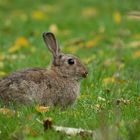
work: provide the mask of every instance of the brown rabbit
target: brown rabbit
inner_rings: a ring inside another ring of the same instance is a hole
[[[46,45],[53,56],[53,60],[51,65],[49,69],[41,68],[37,68],[27,69],[22,71],[16,72],[0,80],[0,100],[5,103],[9,103],[9,102],[21,104],[30,105],[34,103],[45,105],[54,106],[59,106],[63,108],[73,104],[78,96],[79,96],[80,85],[79,81],[87,76],[87,71],[86,67],[82,64],[78,58],[70,54],[64,54],[60,52],[60,48],[58,47],[57,42],[53,33],[49,32],[45,32],[44,34],[43,32],[43,37],[46,44]]]

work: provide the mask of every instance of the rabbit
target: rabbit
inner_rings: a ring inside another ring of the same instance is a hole
[[[35,68],[27,69],[20,71],[18,71],[8,76],[1,79],[0,82],[0,100],[6,104],[10,102],[20,104],[27,105],[31,105],[34,103],[41,105],[54,106],[58,106],[62,108],[65,108],[72,105],[76,100],[76,99],[79,95],[80,91],[80,83],[81,79],[86,78],[88,73],[87,68],[81,62],[77,57],[70,54],[67,54],[61,53],[60,49],[58,45],[55,37],[53,33],[49,32],[44,32],[43,34],[43,38],[46,45],[48,49],[51,53],[53,57],[52,63],[51,64],[49,68]]]

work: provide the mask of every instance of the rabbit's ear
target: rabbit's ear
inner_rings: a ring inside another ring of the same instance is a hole
[[[43,35],[44,41],[51,53],[53,54],[54,58],[56,58],[59,54],[60,49],[59,48],[57,44],[56,38],[55,37],[53,33],[49,32],[44,32]]]

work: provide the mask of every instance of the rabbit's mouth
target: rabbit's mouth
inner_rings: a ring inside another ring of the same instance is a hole
[[[83,78],[86,78],[88,74],[88,72],[87,71],[83,71],[85,72],[81,72],[83,73],[81,74]]]
[[[77,79],[78,81],[82,80],[82,79],[87,77],[88,73],[86,70],[85,72],[83,72],[79,74],[78,73]]]

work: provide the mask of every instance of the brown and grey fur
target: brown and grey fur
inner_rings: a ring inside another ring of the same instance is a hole
[[[59,106],[63,108],[73,104],[78,96],[79,96],[80,85],[80,81],[81,79],[86,77],[87,73],[87,70],[77,57],[74,56],[69,54],[64,54],[60,53],[60,49],[57,44],[55,37],[52,33],[48,32],[47,33],[43,33],[43,37],[47,47],[48,47],[49,51],[53,54],[53,60],[51,65],[49,69],[41,68],[37,68],[27,69],[22,71],[16,72],[0,80],[0,100],[1,100],[5,103],[13,102],[14,103],[29,105],[35,103],[44,105],[55,106]],[[69,58],[71,58],[74,60],[74,64],[69,66],[68,61]]]

